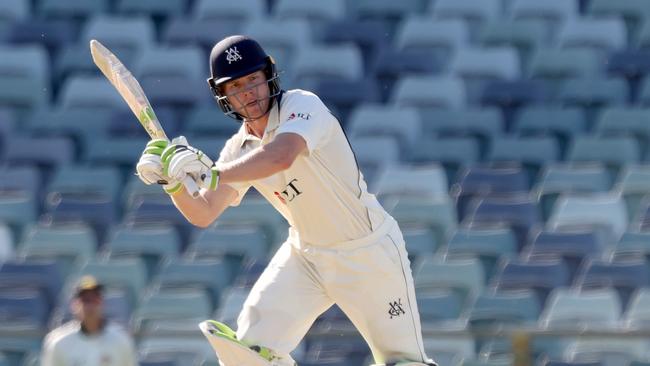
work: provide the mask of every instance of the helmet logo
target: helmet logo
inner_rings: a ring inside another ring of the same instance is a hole
[[[227,55],[226,58],[229,64],[230,64],[237,61],[242,59],[242,57],[238,51],[236,47],[231,47],[225,51]]]

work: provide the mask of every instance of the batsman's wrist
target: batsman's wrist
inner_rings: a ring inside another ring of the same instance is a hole
[[[209,190],[215,190],[218,186],[220,173],[218,169],[214,166],[213,165],[210,169],[210,181],[208,187]]]

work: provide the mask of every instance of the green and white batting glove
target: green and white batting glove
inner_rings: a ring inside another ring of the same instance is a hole
[[[191,176],[201,188],[209,190],[216,190],[219,180],[219,172],[215,166],[213,161],[204,153],[198,149],[183,143],[172,143],[163,150],[161,158],[163,165],[163,174],[173,179],[180,181],[187,175]]]
[[[137,174],[141,181],[148,185],[155,184],[160,184],[167,193],[171,194],[179,191],[182,186],[180,180],[173,179],[163,173],[163,166],[161,157],[162,153],[169,143],[166,139],[152,139],[147,144],[136,166]]]

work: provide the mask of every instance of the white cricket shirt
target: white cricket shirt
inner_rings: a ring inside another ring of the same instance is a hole
[[[280,133],[296,133],[305,139],[308,151],[298,156],[290,168],[263,179],[247,182],[227,183],[239,192],[235,207],[249,188],[254,187],[286,218],[301,242],[322,247],[365,237],[382,224],[387,215],[374,196],[367,192],[367,186],[357,164],[352,150],[339,122],[316,95],[307,91],[297,89],[284,92],[280,100],[280,108],[276,102],[271,110],[264,136],[260,139],[249,133],[244,124],[227,142],[221,152],[218,162],[228,162],[236,159],[264,144],[271,142]]]
[[[83,334],[79,321],[71,321],[49,333],[44,340],[41,361],[41,366],[137,366],[136,353],[131,337],[119,326],[109,322],[101,333],[91,335]]]

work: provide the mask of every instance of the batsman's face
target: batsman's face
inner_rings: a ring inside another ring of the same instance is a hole
[[[235,112],[239,113],[247,120],[255,120],[264,116],[267,112],[270,101],[270,91],[266,77],[263,71],[257,71],[240,78],[230,81],[224,85],[224,91]]]

